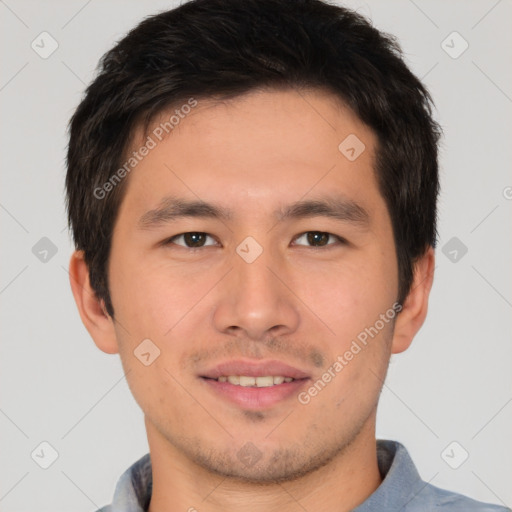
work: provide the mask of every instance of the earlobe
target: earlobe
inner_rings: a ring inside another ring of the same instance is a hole
[[[98,347],[104,352],[111,354],[118,353],[118,349],[113,320],[107,313],[103,302],[98,299],[90,284],[89,275],[89,270],[83,256],[83,251],[75,251],[71,257],[69,265],[69,273],[71,289],[77,305],[82,322]]]
[[[415,262],[413,282],[410,291],[396,320],[392,344],[392,353],[400,353],[407,349],[424,322],[428,311],[428,301],[433,280],[435,261],[434,249],[431,247]]]

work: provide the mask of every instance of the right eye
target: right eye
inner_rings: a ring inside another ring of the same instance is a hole
[[[215,245],[218,243],[211,236],[206,233],[202,232],[186,232],[169,238],[163,242],[163,245],[168,245],[172,244],[181,246],[187,248],[194,249],[198,249],[207,246],[211,245]],[[207,238],[214,240],[214,244],[204,244]],[[179,243],[176,241],[180,241]]]

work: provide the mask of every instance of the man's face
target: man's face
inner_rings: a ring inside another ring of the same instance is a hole
[[[376,405],[388,363],[393,332],[391,309],[398,293],[398,272],[390,217],[378,189],[374,169],[376,136],[351,113],[323,91],[255,92],[224,103],[201,100],[162,142],[149,131],[156,144],[131,172],[114,230],[109,266],[109,281],[116,322],[117,343],[130,388],[144,413],[150,441],[218,473],[260,482],[294,477],[316,469],[332,459],[360,435],[372,436]],[[212,217],[204,207],[201,215],[170,216],[170,212],[154,212],[175,202],[203,202],[231,212],[223,218]],[[339,215],[325,215],[325,209],[305,207],[286,212],[295,202],[327,202]],[[137,150],[146,140],[143,136],[131,150]],[[264,387],[243,387],[243,382]]]

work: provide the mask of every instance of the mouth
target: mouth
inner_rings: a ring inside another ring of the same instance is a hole
[[[224,375],[214,379],[218,382],[228,382],[232,385],[246,387],[267,387],[284,384],[284,382],[288,383],[294,381],[293,377],[275,376],[263,376],[257,377],[245,375],[234,375],[224,376]]]
[[[306,372],[278,361],[256,362],[238,360],[222,363],[198,376],[216,396],[245,409],[260,410],[274,406],[297,394],[310,378]]]

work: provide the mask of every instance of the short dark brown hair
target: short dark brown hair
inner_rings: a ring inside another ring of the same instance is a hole
[[[439,190],[437,148],[441,130],[432,117],[432,101],[427,90],[405,64],[399,46],[394,38],[375,29],[368,20],[353,11],[318,0],[193,0],[176,8],[145,19],[102,57],[98,73],[70,121],[66,185],[68,219],[77,250],[82,250],[89,269],[91,285],[99,299],[104,300],[108,314],[114,315],[108,284],[108,262],[114,225],[128,177],[99,198],[97,191],[110,181],[122,163],[135,129],[143,120],[146,128],[154,117],[172,106],[194,98],[233,98],[259,88],[319,88],[332,92],[360,118],[377,135],[376,172],[378,184],[391,218],[397,255],[399,280],[399,303],[404,301],[412,285],[414,262],[430,247],[436,245],[436,203]]]

